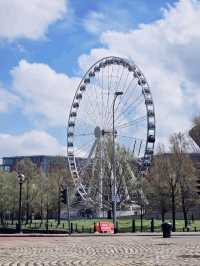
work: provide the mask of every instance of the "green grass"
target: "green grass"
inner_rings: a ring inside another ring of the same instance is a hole
[[[94,227],[94,223],[100,221],[100,219],[74,219],[70,221],[73,223],[73,227],[74,231],[83,232],[93,232]],[[49,230],[64,231],[62,230],[67,231],[68,229],[68,224],[67,220],[61,220],[61,224],[57,224],[57,220],[49,220],[48,227]],[[120,218],[122,219],[118,219],[118,227],[120,232],[131,232],[132,230],[132,219],[128,218]],[[46,228],[46,223],[45,219],[41,224],[41,220],[33,220],[31,224],[30,223],[26,224],[25,225],[23,221],[22,229],[36,229],[45,230]],[[150,231],[151,225],[151,220],[147,219],[143,219],[143,231]],[[195,221],[190,224],[192,225],[189,225],[191,232],[192,230],[194,231],[196,226],[197,231],[200,231],[200,220],[195,220]],[[176,220],[176,227],[177,231],[183,231],[184,225],[184,220]],[[161,220],[157,220],[155,218],[154,222],[154,225],[155,231],[161,231],[161,224],[162,224]],[[135,225],[136,231],[140,231],[140,219],[135,219]],[[11,221],[7,221],[8,225],[6,226],[9,228],[15,228],[15,224],[18,222],[16,220],[12,226]],[[112,222],[112,220],[105,219],[101,219],[101,220],[108,221]]]

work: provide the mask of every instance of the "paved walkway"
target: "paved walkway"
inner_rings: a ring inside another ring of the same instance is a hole
[[[143,236],[126,235],[122,236],[108,236],[70,237],[0,237],[0,266],[7,265],[27,266],[32,265],[37,266],[56,265],[60,266],[65,265],[112,266],[124,265],[151,266],[178,265],[183,266],[185,265],[200,266],[200,236],[174,236],[169,239],[164,239],[160,236],[157,235],[153,237],[149,236]]]

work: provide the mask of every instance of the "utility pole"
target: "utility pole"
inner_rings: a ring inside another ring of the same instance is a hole
[[[71,229],[70,224],[71,226],[70,219],[70,207],[69,198],[69,194],[68,185],[66,188],[66,194],[67,198],[66,196],[67,206],[67,210],[68,222],[69,234],[71,234]]]
[[[115,129],[115,103],[118,96],[123,95],[123,92],[121,91],[116,91],[114,94],[113,106],[112,113],[113,120],[112,127],[112,139],[113,137],[112,146],[112,160],[113,178],[112,200],[113,204],[113,219],[114,229],[114,233],[116,233],[117,229],[116,212],[117,199],[115,198],[117,197],[116,192],[116,172],[115,155],[115,134],[116,136]]]

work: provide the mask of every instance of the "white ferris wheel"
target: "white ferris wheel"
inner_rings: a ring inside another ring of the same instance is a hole
[[[123,58],[111,56],[103,58],[92,65],[83,77],[76,91],[70,110],[67,127],[67,151],[69,167],[76,188],[82,199],[99,204],[99,206],[108,204],[109,200],[108,193],[110,185],[112,188],[112,156],[111,147],[114,136],[116,151],[115,159],[117,166],[117,174],[124,178],[116,181],[122,185],[124,193],[119,193],[119,197],[125,195],[129,199],[130,190],[129,181],[125,180],[123,172],[124,167],[128,173],[128,179],[134,179],[138,172],[145,172],[151,164],[154,150],[155,136],[155,114],[153,101],[151,91],[146,79],[142,72],[135,63]]]

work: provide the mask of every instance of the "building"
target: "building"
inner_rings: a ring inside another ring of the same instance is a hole
[[[37,155],[32,155],[34,156],[21,156],[7,157],[3,157],[2,159],[1,166],[0,166],[2,170],[7,171],[12,171],[16,170],[16,166],[18,162],[24,159],[30,159],[33,163],[37,165],[37,167],[41,169],[42,171],[46,172],[50,169],[56,164],[57,164],[58,156]],[[84,163],[86,159],[82,158],[77,158],[77,163],[80,168]],[[63,158],[66,163],[66,166],[68,166],[68,162],[67,157],[63,156],[59,156],[59,157]]]
[[[3,157],[2,165],[2,169],[6,171],[12,171],[16,170],[16,166],[18,162],[24,159],[30,159],[33,163],[37,165],[37,167],[41,169],[46,172],[50,164],[54,157],[53,156],[37,155],[35,156],[21,156],[7,157]]]

